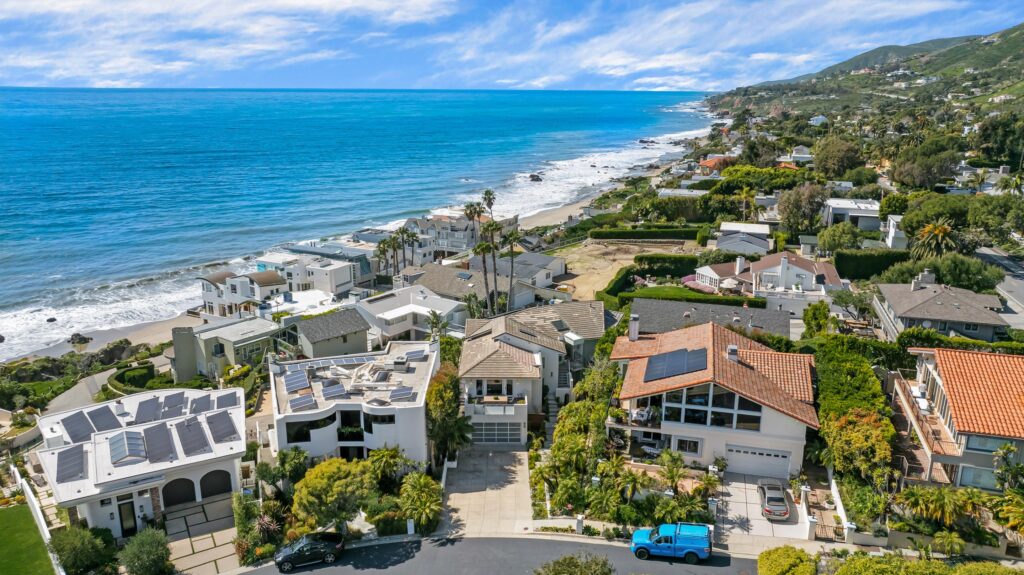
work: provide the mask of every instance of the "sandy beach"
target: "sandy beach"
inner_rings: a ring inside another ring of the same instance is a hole
[[[536,227],[543,226],[551,226],[564,223],[570,215],[578,217],[582,213],[582,209],[586,206],[590,204],[593,198],[587,198],[573,203],[556,208],[548,209],[526,217],[520,218],[520,227],[525,230]]]
[[[27,357],[40,356],[57,357],[72,351],[86,352],[97,351],[109,343],[125,337],[134,344],[144,344],[154,345],[171,340],[172,328],[179,327],[194,327],[204,324],[201,319],[183,313],[176,317],[165,320],[144,323],[126,327],[83,333],[94,340],[83,346],[73,346],[66,342],[32,352]]]

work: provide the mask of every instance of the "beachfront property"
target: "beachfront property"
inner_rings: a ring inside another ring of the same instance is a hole
[[[256,365],[262,361],[265,354],[273,349],[273,339],[282,328],[277,322],[258,317],[248,317],[207,324],[197,327],[176,327],[172,329],[172,347],[165,350],[164,355],[169,358],[171,371],[175,382],[189,381],[200,375],[216,381],[226,366],[241,365]]]
[[[909,242],[907,237],[901,228],[901,222],[904,215],[890,214],[886,217],[886,222],[882,225],[881,229],[886,247],[893,249],[907,249]]]
[[[410,266],[394,277],[393,284],[395,289],[416,285],[424,287],[441,297],[461,302],[471,293],[483,303],[487,286],[493,298],[501,294],[508,294],[511,283],[508,277],[498,276],[496,287],[489,268],[486,284],[483,272],[454,266],[446,266],[438,264],[426,264],[422,266]],[[571,294],[549,287],[535,286],[518,279],[514,284],[512,309],[520,309],[539,302],[566,301],[571,300]],[[519,266],[517,257],[517,276]]]
[[[437,342],[390,341],[382,352],[327,357],[314,360],[279,362],[271,361],[269,367],[274,426],[269,431],[271,453],[276,455],[280,450],[295,447],[303,448],[311,457],[342,457],[348,459],[364,459],[372,450],[387,447],[400,447],[406,457],[419,462],[428,462],[429,452],[426,431],[425,401],[431,378],[438,370],[440,359]]]
[[[392,339],[417,340],[429,339],[431,335],[430,318],[432,311],[448,324],[444,334],[456,337],[462,337],[467,315],[466,306],[463,302],[439,296],[424,286],[408,286],[390,291],[376,296],[361,300],[355,305],[355,310],[369,327],[372,345],[382,346]]]
[[[720,226],[720,230],[714,244],[713,249],[749,255],[753,254],[764,255],[773,249],[774,242],[771,238],[771,228],[766,224],[743,223],[737,222],[723,222]]]
[[[618,399],[621,413],[607,420],[609,434],[626,444],[631,454],[639,457],[655,455],[666,449],[678,451],[688,462],[704,466],[712,464],[717,456],[727,458],[729,472],[787,479],[801,470],[807,430],[819,428],[813,401],[813,355],[780,353],[713,322],[664,333],[644,335],[639,333],[639,318],[631,316],[627,335],[617,338],[610,359],[619,362],[625,375]]]
[[[821,213],[822,222],[826,226],[830,226],[847,221],[859,229],[867,231],[878,231],[881,226],[879,216],[880,202],[876,200],[864,199],[829,198],[823,207]]]
[[[698,163],[699,175],[706,177],[716,177],[720,176],[720,172],[733,163],[734,159],[730,157],[722,155],[714,155],[706,158]]]
[[[368,333],[371,327],[354,307],[347,307],[312,316],[292,318],[284,318],[282,322],[283,328],[276,335],[274,345],[278,359],[305,359],[364,352],[368,350]]]
[[[767,333],[788,338],[792,337],[790,312],[773,309],[762,309],[716,304],[637,298],[632,300],[631,313],[639,318],[639,334],[653,334],[664,333],[695,325],[699,325],[711,322],[752,333]]]
[[[261,302],[288,291],[288,284],[282,276],[274,271],[258,271],[240,275],[229,271],[220,271],[199,278],[203,302],[201,314],[215,318],[240,318],[257,314]]]
[[[788,251],[768,255],[756,262],[750,262],[740,255],[735,261],[699,267],[695,272],[698,284],[719,291],[733,291],[762,297],[779,296],[798,297],[802,299],[820,299],[830,291],[846,288],[832,263],[812,261]]]
[[[70,525],[83,521],[91,528],[109,529],[117,539],[130,537],[148,525],[158,525],[165,514],[197,502],[211,502],[225,499],[240,488],[239,473],[241,459],[245,452],[244,397],[240,387],[216,391],[186,390],[164,390],[140,393],[74,410],[46,414],[38,420],[44,443],[36,453],[44,478],[58,506],[67,509]]]
[[[426,249],[432,251],[432,256],[424,261],[434,261],[471,250],[480,240],[480,226],[491,219],[486,213],[474,221],[466,217],[461,208],[453,207],[435,211],[423,217],[407,219],[404,226],[417,234],[424,243]],[[518,215],[496,221],[503,227],[499,235],[504,235],[511,230],[518,229]]]
[[[486,263],[488,272],[493,274],[496,265],[498,277],[510,278],[514,268],[514,278],[520,282],[539,287],[549,287],[554,284],[554,278],[564,275],[566,271],[566,263],[564,258],[537,253],[516,253],[514,261],[508,256],[500,256],[493,261],[489,256]],[[483,263],[480,256],[473,256],[469,261],[469,270],[483,271]]]
[[[873,306],[886,338],[894,342],[900,333],[909,327],[921,327],[935,330],[940,334],[986,341],[996,341],[1006,333],[1009,324],[998,314],[1005,307],[997,295],[980,294],[961,288],[938,284],[934,273],[925,268],[910,284],[878,284]]]
[[[529,415],[543,415],[542,400],[545,387],[561,401],[572,394],[573,372],[578,373],[593,360],[594,347],[606,328],[615,322],[615,317],[607,316],[602,302],[575,301],[532,308],[488,319],[467,319],[459,370],[466,415],[470,416],[474,428],[473,439],[476,443],[526,444]]]
[[[257,272],[272,271],[284,278],[287,283],[287,291],[294,292],[316,290],[336,296],[343,296],[355,287],[355,266],[352,262],[333,259],[324,257],[283,252],[270,252],[256,258]]]
[[[905,423],[906,429],[900,429],[916,435],[919,447],[915,449],[916,469],[909,470],[915,479],[998,491],[993,468],[994,452],[1007,444],[1015,445],[1018,453],[1012,457],[1016,463],[1024,462],[1024,413],[1019,407],[1024,393],[1024,357],[1011,355],[948,349],[911,349],[910,353],[916,356],[916,372],[907,378],[896,372],[893,407],[897,412],[897,422]]]
[[[379,270],[374,256],[375,244],[363,243],[353,244],[342,239],[325,242],[308,242],[287,244],[281,247],[286,252],[352,264],[353,268],[354,283],[356,287],[367,288],[375,286],[377,274]]]

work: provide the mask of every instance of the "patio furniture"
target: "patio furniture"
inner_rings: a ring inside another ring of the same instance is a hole
[[[916,398],[915,400],[921,412],[927,414],[931,412],[931,407],[929,403],[926,399],[922,398]]]
[[[644,445],[645,446],[641,446],[641,450],[645,453],[653,457],[657,457],[661,454],[663,450],[656,448]]]
[[[636,422],[645,423],[649,420],[651,413],[649,406],[648,408],[639,409],[633,410],[631,415],[631,419]]]

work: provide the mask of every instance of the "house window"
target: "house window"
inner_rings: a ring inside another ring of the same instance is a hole
[[[710,384],[703,384],[694,387],[687,390],[686,395],[686,401],[687,405],[705,406],[709,405]]]
[[[234,283],[230,286],[231,290],[232,295],[233,294],[237,294],[237,287]]]
[[[680,422],[682,417],[682,408],[675,406],[666,406],[664,412],[663,421],[670,422]]]
[[[971,435],[967,437],[966,445],[966,449],[974,451],[978,451],[988,453],[992,453],[999,449],[1009,442],[1004,439],[992,437],[978,436]]]
[[[288,443],[294,443],[307,442],[311,441],[311,431],[329,426],[336,422],[336,415],[333,413],[323,419],[308,421],[290,422],[286,423],[286,435]]]
[[[707,411],[699,409],[686,409],[685,412],[684,423],[700,425],[707,425]]]
[[[665,402],[672,404],[683,404],[683,392],[678,391],[667,393],[665,397]]]
[[[735,400],[736,394],[726,389],[716,385],[714,391],[712,398],[712,406],[729,409],[733,409],[735,405]]]
[[[710,426],[732,428],[734,425],[734,416],[733,412],[711,411]]]
[[[736,428],[739,429],[751,431],[759,431],[760,429],[761,415],[753,415],[741,413],[736,413]]]
[[[978,324],[974,323],[965,323],[964,326],[964,331],[970,332],[974,332],[978,331],[979,327]]]
[[[128,494],[124,494],[117,496],[117,501],[119,502],[132,501],[133,499],[133,494],[131,493],[126,493]]]
[[[487,395],[500,395],[504,392],[502,391],[503,387],[500,382],[490,383],[490,381],[487,385]]]
[[[976,487],[989,490],[996,490],[997,488],[995,477],[993,470],[989,469],[966,466],[962,466],[960,474],[960,485]]]
[[[700,450],[701,442],[697,439],[681,438],[677,440],[677,451],[687,455],[700,456]]]
[[[738,402],[738,409],[744,411],[748,411],[759,412],[763,409],[761,405],[748,399],[744,397],[740,396]]]
[[[483,381],[478,379],[475,383],[476,395],[479,396],[483,395]]]
[[[105,498],[100,500],[100,506],[103,507],[112,505],[112,499],[110,498]]]

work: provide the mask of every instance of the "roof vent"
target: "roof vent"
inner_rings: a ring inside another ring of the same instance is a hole
[[[738,346],[732,344],[727,347],[727,357],[730,361],[738,363]]]

